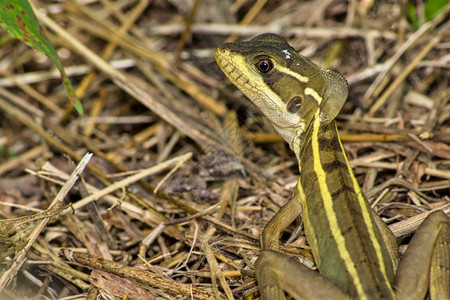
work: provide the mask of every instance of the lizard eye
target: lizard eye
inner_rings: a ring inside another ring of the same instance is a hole
[[[258,61],[255,65],[257,68],[261,73],[266,73],[272,70],[274,66],[271,60],[269,59],[265,59]]]

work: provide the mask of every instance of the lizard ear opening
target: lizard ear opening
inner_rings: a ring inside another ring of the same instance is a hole
[[[321,105],[321,118],[324,122],[328,123],[335,119],[343,107],[348,95],[348,84],[346,80],[343,76],[336,72],[328,70],[324,70],[327,83],[328,83],[328,87],[324,94],[324,100]]]
[[[292,114],[297,113],[301,106],[302,102],[302,97],[298,96],[295,96],[289,101],[286,107],[288,112]]]

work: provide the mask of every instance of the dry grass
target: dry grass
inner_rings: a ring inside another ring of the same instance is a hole
[[[225,41],[247,38],[262,32],[275,32],[285,35],[295,47],[318,64],[338,70],[348,79],[351,88],[349,99],[338,119],[343,141],[357,176],[370,202],[399,237],[410,234],[427,211],[439,208],[448,210],[450,182],[450,59],[450,9],[416,29],[407,21],[402,1],[283,1],[188,1],[131,1],[32,1],[47,13],[38,16],[56,47],[83,103],[85,116],[79,117],[68,103],[57,75],[48,59],[2,32],[0,94],[0,216],[5,219],[27,217],[0,222],[0,260],[2,299],[36,296],[54,299],[75,299],[88,297],[116,298],[126,295],[133,299],[234,298],[258,296],[252,265],[259,252],[258,236],[268,220],[289,199],[298,172],[293,154],[275,133],[267,120],[222,75],[213,58],[213,49]],[[309,250],[302,233],[282,246],[292,255],[312,264]],[[66,182],[80,160],[88,152],[93,154],[79,180],[72,187]]]

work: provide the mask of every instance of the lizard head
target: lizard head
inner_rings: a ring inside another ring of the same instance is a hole
[[[299,147],[298,143],[302,140],[302,136],[318,111],[321,121],[328,123],[335,119],[345,102],[348,92],[348,86],[346,80],[338,73],[319,67],[301,55],[287,43],[286,39],[276,34],[266,33],[255,37],[247,41],[223,44],[216,49],[215,58],[218,64],[227,77],[261,110],[272,123],[277,132],[287,141],[292,149]]]

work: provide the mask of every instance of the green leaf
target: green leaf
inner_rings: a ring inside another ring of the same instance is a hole
[[[437,14],[441,12],[449,2],[449,0],[428,0],[425,5],[424,12],[425,20],[428,21],[434,18]]]
[[[4,0],[0,0],[0,25],[10,32],[14,36],[31,47],[47,55],[55,65],[60,72],[61,78],[67,95],[79,114],[83,114],[82,104],[77,97],[68,77],[67,76],[55,49],[48,39],[45,33],[40,26],[35,16],[32,8],[27,0],[16,0],[12,1]]]
[[[418,7],[415,6],[414,3],[410,2],[407,3],[407,15],[411,23],[417,30],[421,24],[419,24],[419,20],[418,15],[423,16],[424,22],[428,22],[438,15],[448,4],[450,0],[429,0],[425,1],[423,6],[420,6],[422,10],[418,12]]]
[[[410,21],[416,30],[419,26],[419,23],[416,11],[416,7],[412,4],[411,3],[407,3],[407,14]]]

